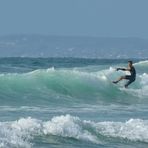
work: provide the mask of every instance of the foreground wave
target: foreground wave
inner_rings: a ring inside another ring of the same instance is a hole
[[[0,147],[31,147],[33,143],[36,138],[39,138],[41,142],[43,142],[42,140],[48,139],[49,144],[51,142],[50,140],[51,136],[55,136],[56,139],[65,138],[65,140],[70,140],[71,138],[76,139],[81,142],[85,141],[97,144],[102,144],[110,141],[110,140],[114,141],[116,138],[120,143],[120,141],[124,141],[123,142],[128,140],[132,142],[136,142],[136,141],[148,143],[148,120],[135,119],[131,119],[125,122],[113,122],[107,121],[101,122],[97,122],[82,120],[78,117],[73,116],[69,115],[65,115],[60,116],[57,116],[48,121],[44,121],[36,119],[30,117],[26,118],[22,118],[16,121],[4,122],[0,122]]]

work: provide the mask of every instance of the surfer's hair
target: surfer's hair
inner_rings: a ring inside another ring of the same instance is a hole
[[[127,62],[130,63],[132,66],[133,62],[130,60]]]

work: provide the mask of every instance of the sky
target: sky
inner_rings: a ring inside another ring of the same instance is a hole
[[[74,36],[86,36],[109,37],[137,37],[144,38],[148,39],[148,21],[147,17],[148,13],[148,0],[0,0],[0,35],[17,34],[42,34],[51,35]]]

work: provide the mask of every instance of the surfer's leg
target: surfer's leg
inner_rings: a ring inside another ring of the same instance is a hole
[[[124,86],[126,87],[124,88],[128,88],[128,84],[129,85],[133,82],[129,80]]]
[[[125,76],[121,76],[118,80],[112,82],[114,83],[115,83],[115,84],[124,79],[125,79]]]
[[[131,83],[135,81],[135,79],[131,79],[124,85],[125,87],[126,89]]]

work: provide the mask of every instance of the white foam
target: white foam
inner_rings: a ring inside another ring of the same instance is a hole
[[[145,61],[141,61],[134,64],[135,65],[146,65],[144,64],[148,65],[148,60],[143,60]]]
[[[148,85],[148,74],[144,73],[143,74],[139,76],[141,80],[140,83],[143,87],[144,86]]]
[[[73,117],[69,115],[65,115],[67,116],[63,116],[55,117],[49,121],[45,122],[40,120],[34,119],[33,119],[30,117],[26,118],[22,118],[16,121],[8,122],[1,122],[0,125],[0,143],[1,143],[0,147],[25,147],[30,147],[33,145],[29,142],[32,140],[33,140],[34,136],[43,135],[41,136],[51,135],[55,135],[65,137],[71,137],[77,139],[84,140],[92,142],[99,143],[99,142],[94,134],[93,136],[89,131],[83,129],[83,127],[81,124],[81,120],[77,117]]]
[[[126,139],[133,141],[135,141],[148,142],[148,122],[147,120],[143,121],[145,120],[135,119],[131,119],[124,123],[122,122],[105,122],[97,123],[96,126],[97,131],[103,135],[111,137],[116,137]]]
[[[81,121],[78,117],[73,117],[69,115],[65,115],[67,116],[54,117],[51,121],[45,123],[43,127],[44,127],[44,134],[51,134],[60,136],[65,137],[73,137],[73,138],[85,140],[97,143],[99,143],[99,141],[98,141],[96,136],[91,134],[89,131],[83,129]]]
[[[64,115],[66,116],[61,116],[53,117],[51,120],[47,121],[43,121],[31,118],[31,117],[26,118],[22,118],[17,121],[5,122],[1,122],[0,125],[0,147],[31,147],[33,143],[31,143],[31,142],[35,136],[41,136],[52,135],[59,136],[67,138],[73,138],[84,141],[88,141],[94,143],[101,143],[99,137],[96,135],[102,135],[107,137],[116,138],[127,139],[133,141],[135,141],[148,142],[148,120],[135,119],[131,119],[125,122],[107,122],[109,121],[94,123],[96,122],[91,121],[81,120],[80,118],[69,115]]]
[[[142,96],[148,97],[148,74],[144,73],[141,75],[139,75],[139,86],[140,84],[139,94]]]

